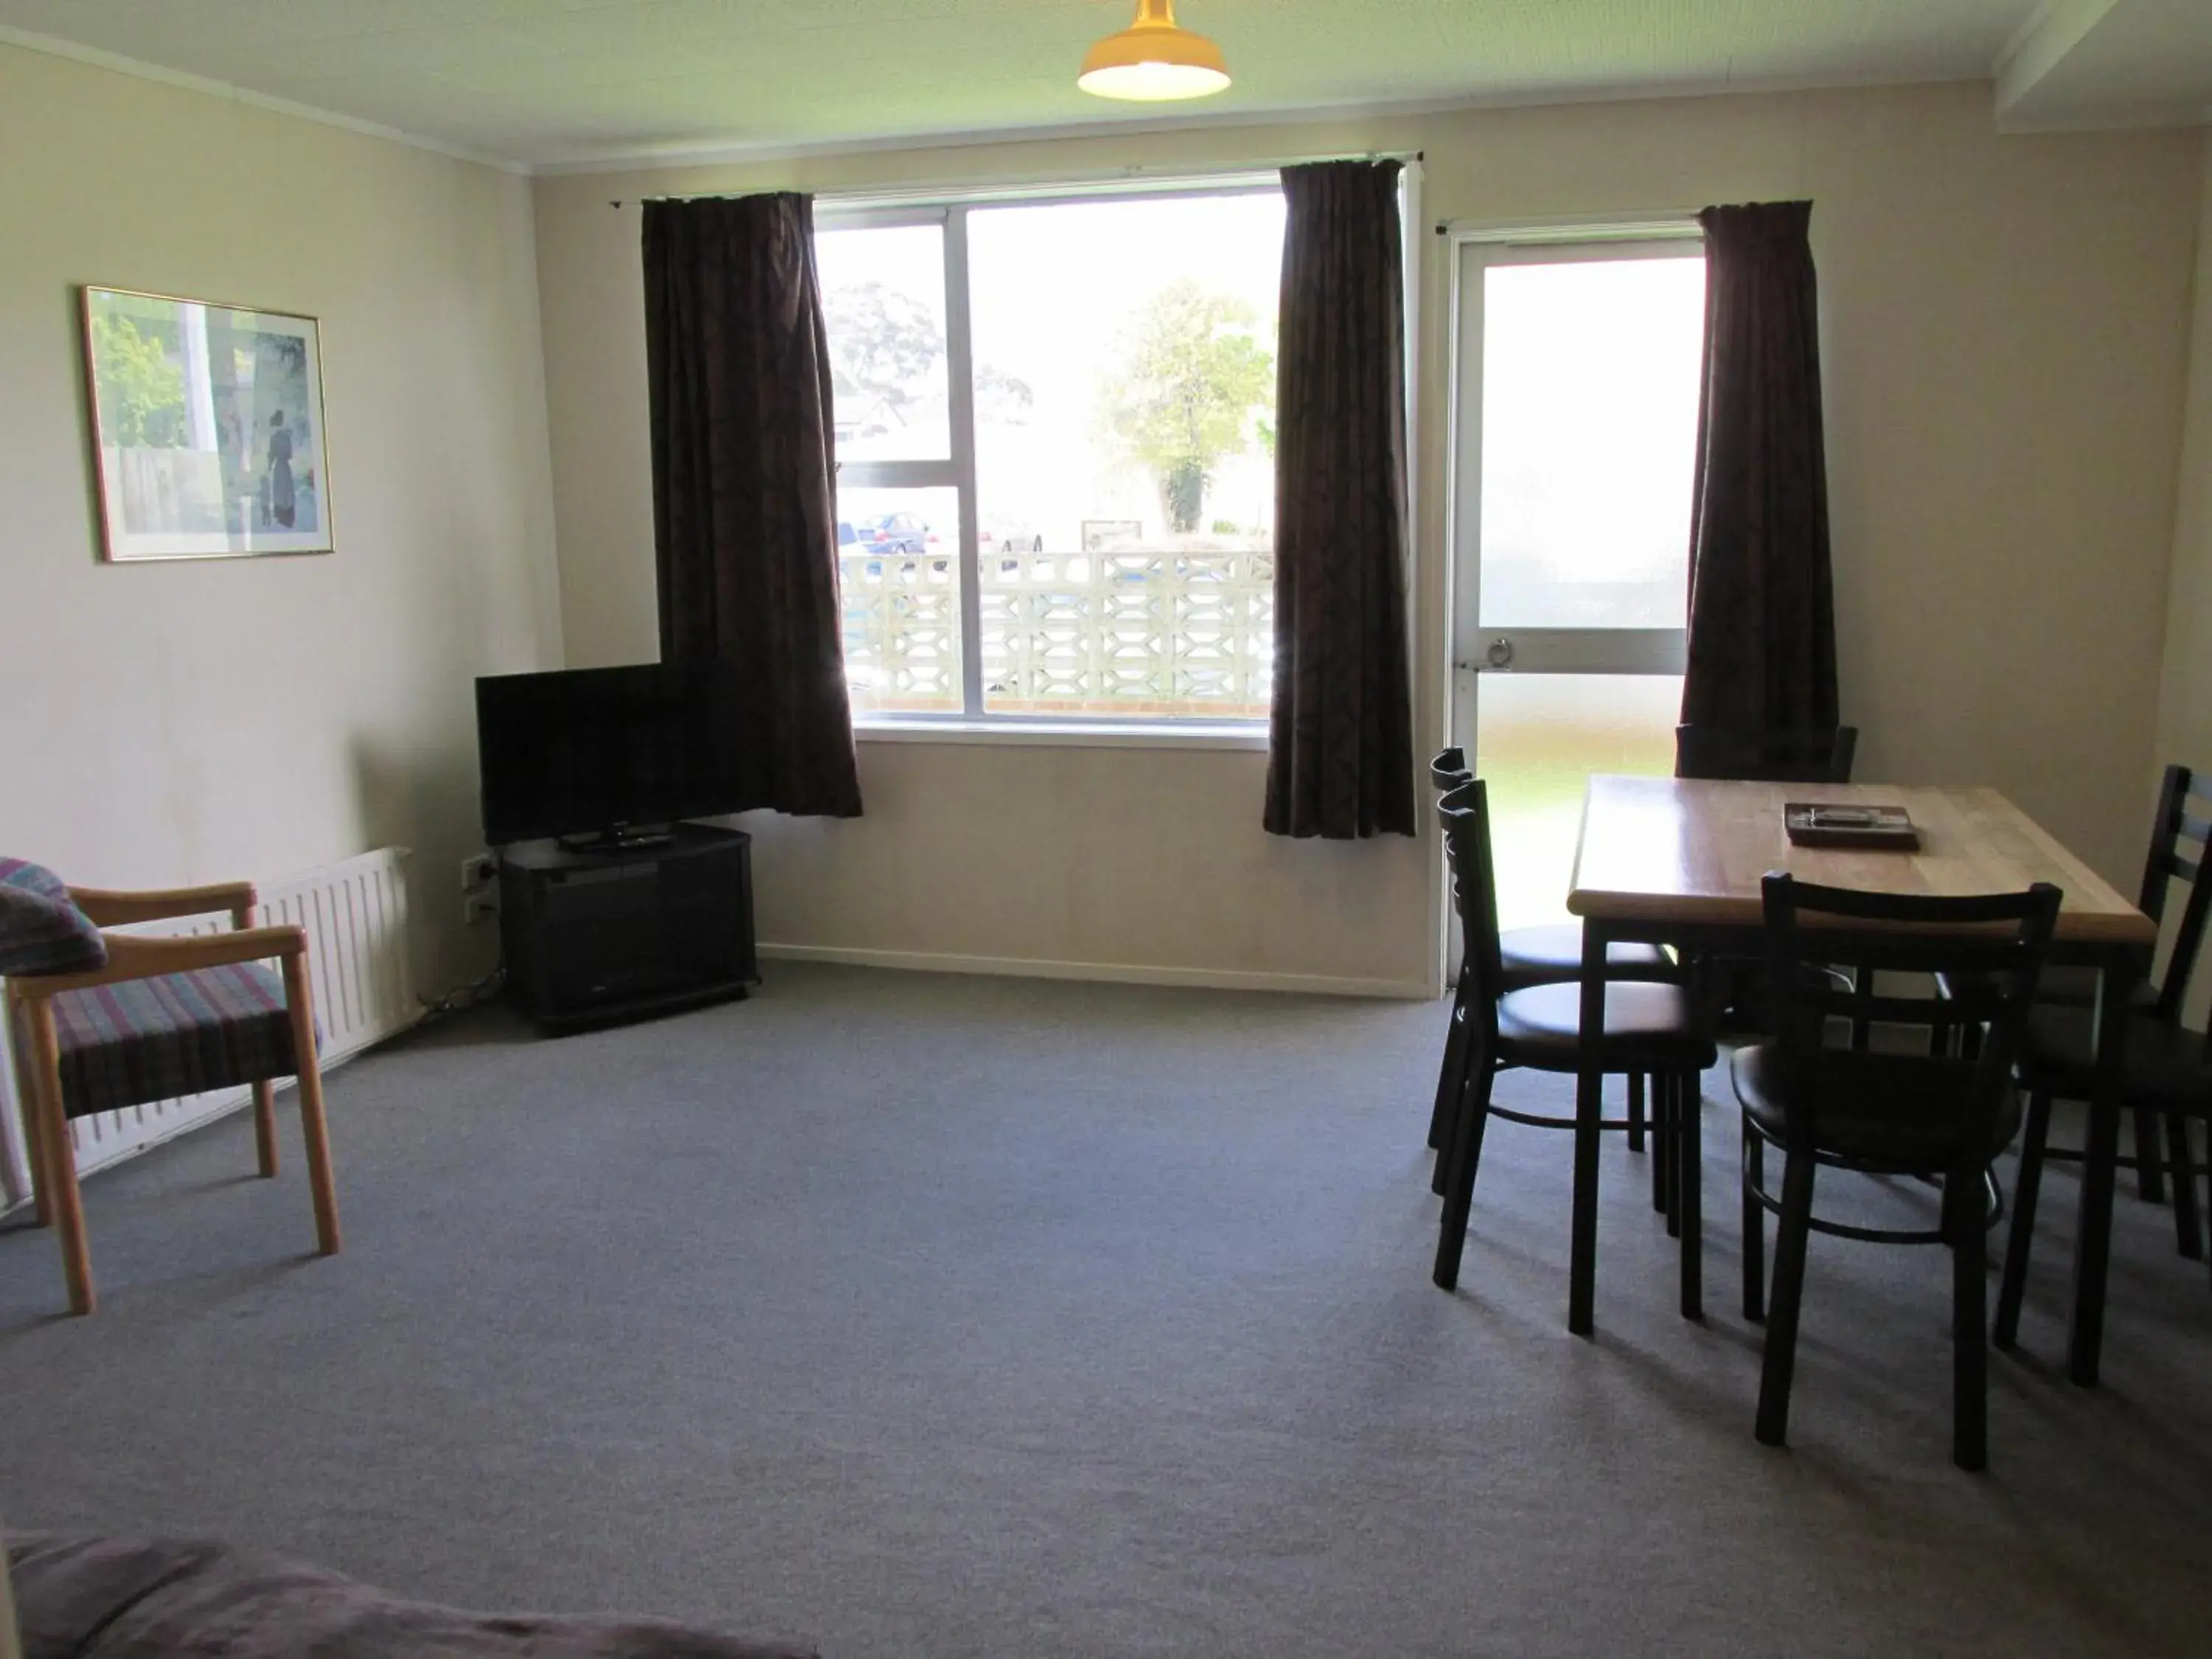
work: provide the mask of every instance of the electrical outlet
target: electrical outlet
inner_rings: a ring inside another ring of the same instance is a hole
[[[497,876],[497,855],[489,853],[483,853],[464,859],[462,868],[462,892],[473,893],[494,882]]]
[[[472,893],[465,896],[464,913],[465,925],[473,926],[483,921],[496,917],[499,909],[495,899],[492,895]]]

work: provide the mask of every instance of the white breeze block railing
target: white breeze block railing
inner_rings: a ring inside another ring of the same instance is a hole
[[[1273,552],[1255,550],[1168,550],[1121,549],[1095,552],[987,553],[980,562],[982,672],[988,707],[994,712],[1266,716],[1273,650]],[[857,706],[885,710],[960,708],[957,565],[950,554],[901,555],[847,551],[841,556],[846,659]]]

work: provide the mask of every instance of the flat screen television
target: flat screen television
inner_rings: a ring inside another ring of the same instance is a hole
[[[678,820],[741,811],[746,803],[734,742],[740,719],[735,670],[725,663],[678,663],[484,677],[476,680],[483,825],[488,845],[552,837],[603,844],[635,843]]]

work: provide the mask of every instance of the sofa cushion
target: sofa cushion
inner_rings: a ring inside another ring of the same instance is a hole
[[[46,867],[17,859],[0,857],[0,976],[79,972],[104,966],[107,951],[101,934],[70,899],[66,884]]]
[[[400,1598],[320,1569],[216,1543],[15,1533],[6,1540],[27,1659],[808,1659],[808,1648],[739,1639],[650,1619],[480,1614]]]

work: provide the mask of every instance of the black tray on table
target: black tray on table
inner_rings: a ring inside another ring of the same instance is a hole
[[[1850,848],[1881,850],[1914,851],[1920,847],[1919,832],[1902,807],[1844,803],[1790,802],[1784,806],[1785,830],[1792,844],[1817,848]]]

